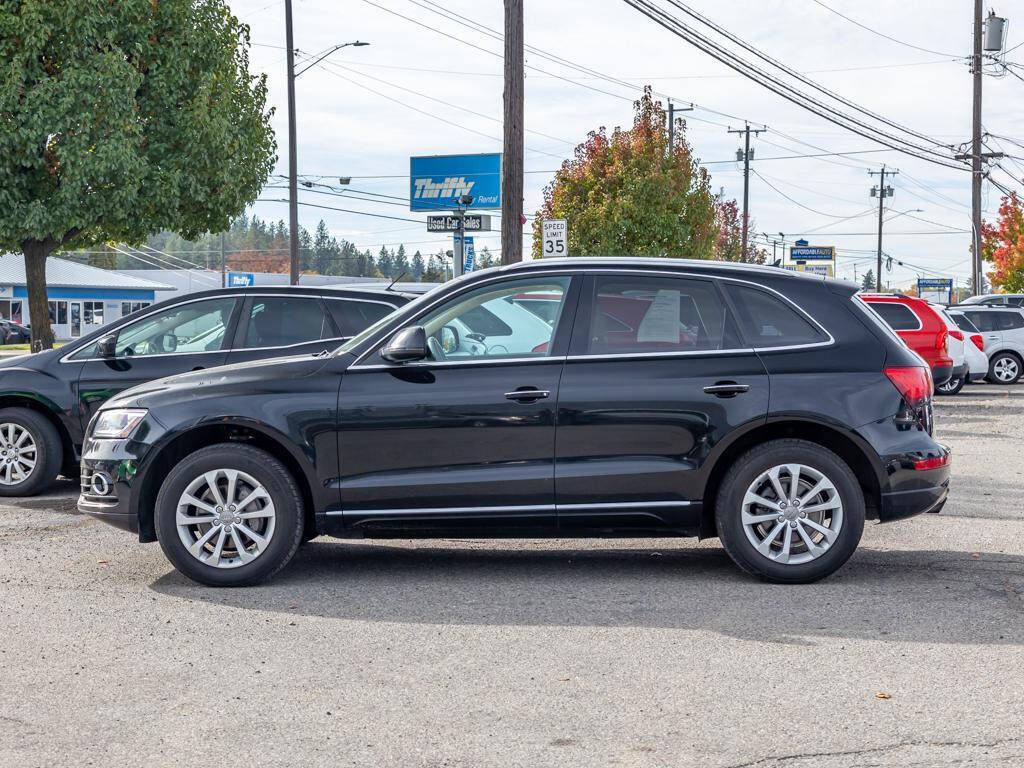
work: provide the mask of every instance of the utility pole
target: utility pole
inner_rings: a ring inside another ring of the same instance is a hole
[[[973,89],[971,167],[972,179],[972,255],[973,295],[980,295],[983,291],[981,245],[982,189],[982,147],[981,143],[982,121],[982,39],[983,9],[982,0],[974,0],[974,20],[972,62]]]
[[[289,229],[290,285],[298,285],[299,267],[299,238],[297,184],[297,147],[295,93],[295,74],[292,0],[285,0],[287,83],[289,178]]]
[[[504,50],[504,90],[503,101],[504,119],[501,203],[502,248],[501,264],[512,264],[522,260],[522,219],[524,136],[524,84],[523,0],[504,0],[505,21]]]
[[[750,147],[750,133],[759,134],[767,129],[751,129],[749,123],[742,129],[728,129],[727,133],[744,134],[744,150],[737,150],[737,160],[742,160],[744,164],[743,179],[744,179],[742,235],[741,259],[745,259],[747,254],[749,219],[748,209],[749,201],[749,181],[750,161],[753,157],[753,152]]]
[[[900,172],[895,169],[888,169],[883,165],[880,171],[868,171],[870,176],[879,175],[880,179],[879,185],[872,188],[870,193],[872,197],[877,196],[879,200],[878,225],[876,277],[876,291],[881,292],[882,288],[882,242],[884,199],[893,196],[894,190],[891,186],[886,187],[885,180],[887,175],[892,176]]]
[[[226,286],[226,267],[225,244],[225,235],[222,231],[220,235],[220,264],[221,270],[222,288]]]
[[[681,108],[675,106],[671,100],[668,100],[668,152],[670,157],[673,152],[675,144],[675,116],[676,112],[689,112],[694,110],[693,106]]]

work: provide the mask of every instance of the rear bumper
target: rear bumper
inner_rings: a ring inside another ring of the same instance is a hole
[[[951,471],[950,450],[947,446],[935,443],[937,450],[920,453],[914,453],[890,458],[888,469],[890,480],[889,488],[881,493],[879,513],[879,522],[893,521],[929,512],[938,513],[948,499]],[[934,459],[946,456],[947,462],[944,466],[922,470],[914,469],[914,462],[924,459]]]
[[[944,383],[952,377],[954,373],[954,367],[951,365],[940,365],[931,368],[934,385],[939,385]]]
[[[888,492],[882,494],[879,516],[880,522],[886,522],[902,519],[924,513],[931,512],[935,513],[939,512],[947,500],[949,489],[949,481],[948,476],[945,481],[937,485],[911,490]]]

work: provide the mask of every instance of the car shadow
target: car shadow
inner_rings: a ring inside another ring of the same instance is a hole
[[[155,591],[179,598],[244,609],[362,621],[468,625],[640,627],[711,631],[735,638],[790,644],[812,644],[816,638],[852,638],[927,643],[982,644],[1024,644],[1024,557],[1004,554],[860,549],[838,573],[815,585],[785,586],[766,584],[741,574],[721,549],[711,546],[681,546],[669,539],[664,547],[579,549],[528,542],[490,542],[485,549],[472,542],[388,542],[354,543],[319,540],[305,545],[286,569],[266,585],[238,590],[202,588],[172,571],[150,585]]]

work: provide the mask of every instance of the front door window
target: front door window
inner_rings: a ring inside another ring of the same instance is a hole
[[[78,338],[81,334],[81,308],[82,306],[80,302],[70,302],[70,322],[71,320],[70,334],[72,338]]]
[[[176,353],[181,354],[223,350],[226,330],[236,301],[233,297],[187,303],[152,314],[123,327],[119,332],[115,349],[117,357],[137,357]]]
[[[570,277],[547,277],[503,282],[497,286],[485,286],[461,295],[434,310],[420,321],[427,334],[431,360],[437,361],[457,361],[548,356],[570,281]],[[539,304],[546,305],[543,312],[536,311]]]

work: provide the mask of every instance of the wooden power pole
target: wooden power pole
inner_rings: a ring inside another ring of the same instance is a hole
[[[523,0],[504,0],[505,15],[504,88],[504,141],[502,162],[501,217],[501,264],[509,264],[521,261],[523,257],[522,230],[524,140],[524,52],[523,29]]]

